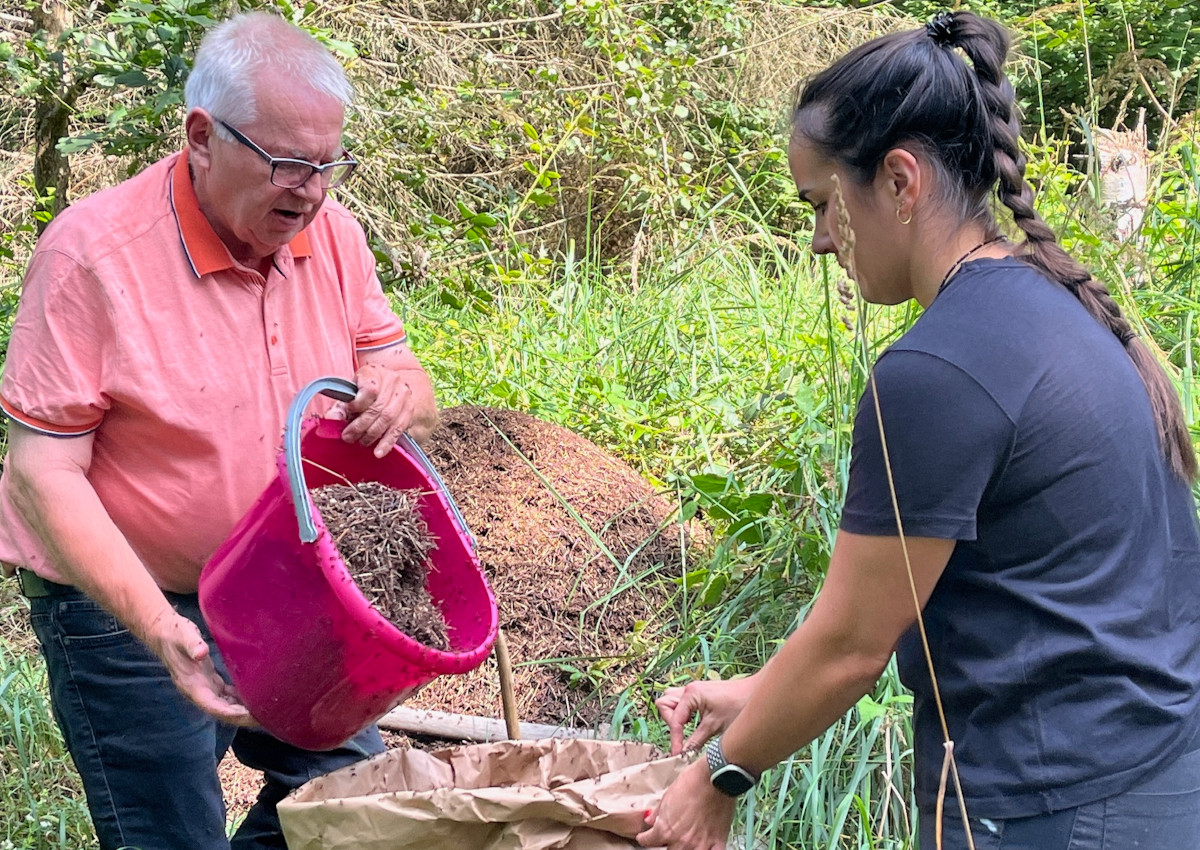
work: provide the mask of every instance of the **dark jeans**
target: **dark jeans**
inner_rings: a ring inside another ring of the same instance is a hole
[[[1169,766],[1131,790],[1104,800],[1060,812],[1024,818],[993,820],[970,817],[975,850],[1148,850],[1197,850],[1200,846],[1200,749],[1181,757]],[[943,814],[943,850],[964,850],[968,847],[957,802],[947,798]],[[932,816],[922,818],[919,847],[923,850],[936,850]]]
[[[372,726],[336,750],[314,753],[288,745],[259,730],[237,729],[220,723],[193,706],[176,688],[165,668],[149,650],[100,607],[77,590],[56,586],[53,595],[31,599],[31,618],[48,667],[53,712],[81,777],[101,849],[132,848],[147,850],[253,850],[285,847],[275,805],[292,789],[317,776],[384,750],[378,730]],[[226,812],[216,767],[230,746],[241,763],[265,773],[265,786],[231,842],[226,838]],[[224,663],[201,617],[196,595],[166,594],[177,611],[197,624],[208,642],[218,670],[227,677]]]

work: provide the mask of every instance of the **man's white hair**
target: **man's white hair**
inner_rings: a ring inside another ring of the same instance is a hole
[[[193,68],[185,83],[185,99],[188,110],[202,108],[215,118],[235,126],[251,123],[258,117],[254,86],[260,81],[267,86],[308,86],[349,106],[353,99],[353,90],[341,65],[323,45],[309,34],[278,16],[264,12],[250,12],[235,16],[217,25],[206,34],[198,49]],[[229,136],[219,124],[214,130],[225,139]]]

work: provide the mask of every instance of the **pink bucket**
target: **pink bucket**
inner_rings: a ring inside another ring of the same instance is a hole
[[[347,401],[356,395],[353,382],[325,377],[309,384],[296,397],[289,412],[278,474],[205,565],[198,584],[201,609],[244,705],[265,730],[284,741],[309,750],[329,749],[342,743],[440,675],[464,673],[478,667],[489,655],[497,632],[496,602],[479,565],[465,521],[428,459],[407,435],[387,457],[376,459],[371,448],[341,441],[342,421],[314,418],[299,422],[308,403],[319,392]],[[430,557],[427,588],[447,623],[449,650],[440,652],[405,635],[371,606],[350,575],[306,489],[343,481],[376,481],[398,489],[422,489],[421,513],[437,543]]]

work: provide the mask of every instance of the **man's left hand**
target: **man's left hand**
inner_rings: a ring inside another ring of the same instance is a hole
[[[647,818],[648,828],[636,837],[643,847],[665,847],[671,850],[725,850],[735,810],[735,800],[717,791],[711,784],[708,766],[704,759],[699,759],[688,766],[668,789],[658,807]]]
[[[365,364],[357,370],[354,380],[358,387],[358,393],[352,401],[345,403],[344,408],[349,421],[343,432],[343,440],[374,446],[374,456],[381,458],[387,455],[412,422],[416,411],[413,389],[408,382],[406,372],[374,364]]]

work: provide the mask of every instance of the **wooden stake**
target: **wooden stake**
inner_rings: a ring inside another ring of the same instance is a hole
[[[512,668],[506,639],[503,630],[498,629],[494,648],[498,666],[503,712],[507,732],[509,740],[519,740],[521,736],[520,724],[516,700]]]

